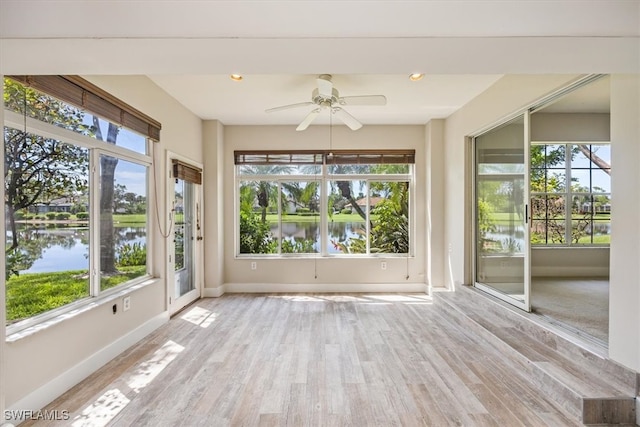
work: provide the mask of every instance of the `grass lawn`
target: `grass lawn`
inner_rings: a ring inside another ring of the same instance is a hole
[[[321,219],[319,214],[317,215],[282,215],[282,223],[319,223]],[[349,214],[344,214],[340,213],[332,215],[329,219],[330,222],[341,222],[345,223],[358,222],[365,222],[357,213]],[[278,214],[268,214],[266,217],[267,221],[271,223],[278,223]]]
[[[146,224],[147,219],[145,214],[114,214],[113,219],[114,223],[125,224]]]
[[[78,270],[48,273],[29,273],[13,276],[6,282],[6,319],[9,324],[62,306],[89,296],[89,283],[86,270]],[[101,285],[102,291],[145,274],[146,267],[144,266],[120,267],[122,274],[103,279]]]

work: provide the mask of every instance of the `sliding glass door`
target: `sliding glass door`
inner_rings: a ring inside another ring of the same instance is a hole
[[[475,286],[526,311],[530,311],[530,251],[528,219],[529,156],[528,113],[490,130],[474,138],[475,172]]]

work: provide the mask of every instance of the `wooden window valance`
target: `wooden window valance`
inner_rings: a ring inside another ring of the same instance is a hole
[[[202,182],[202,169],[193,166],[174,159],[172,163],[173,169],[173,178],[179,179],[196,184],[200,185]]]
[[[415,164],[415,150],[340,150],[333,151],[331,156],[327,156],[327,164]]]
[[[256,151],[234,151],[234,163],[237,165],[261,165],[281,164],[299,165],[322,164],[324,160],[327,164],[415,164],[415,150],[327,150],[275,151],[260,150]]]
[[[95,85],[78,76],[64,75],[39,75],[29,76],[19,75],[6,77],[51,96],[101,117],[109,121],[137,132],[157,142],[160,137],[161,124],[147,115],[132,107]]]

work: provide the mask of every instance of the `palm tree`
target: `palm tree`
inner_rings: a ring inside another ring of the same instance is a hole
[[[254,188],[258,204],[261,208],[261,218],[262,222],[266,222],[267,208],[272,204],[277,204],[277,187],[273,182],[260,180],[256,180],[254,181],[250,181],[246,184]],[[255,165],[251,166],[245,165],[243,168],[243,174],[254,175],[280,175],[285,174],[291,171],[291,167],[286,165]]]

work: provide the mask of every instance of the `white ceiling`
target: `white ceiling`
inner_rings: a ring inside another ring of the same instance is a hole
[[[266,109],[278,106],[310,101],[312,91],[316,86],[317,75],[292,75],[288,74],[260,75],[249,74],[240,82],[232,81],[228,75],[202,75],[192,76],[158,75],[150,76],[154,82],[200,117],[204,119],[217,119],[228,125],[253,124],[298,124],[315,106],[310,106],[266,113]],[[387,96],[387,106],[346,106],[346,110],[364,124],[423,124],[434,118],[445,118],[488,87],[500,77],[496,75],[430,75],[417,82],[410,81],[407,74],[384,75],[351,74],[332,76],[334,88],[338,89],[341,96],[380,95]],[[314,120],[314,124],[329,124],[329,115],[327,110]]]
[[[226,124],[297,124],[309,110],[304,108],[266,114],[266,108],[309,100],[318,74],[332,73],[334,85],[342,96],[380,94],[387,96],[388,105],[349,107],[348,111],[365,124],[417,124],[446,117],[479,94],[502,75],[512,73],[563,73],[567,74],[640,72],[640,0],[459,0],[386,1],[346,0],[325,1],[113,0],[0,0],[0,72],[7,74],[144,74],[202,119],[217,119]],[[421,82],[409,82],[409,73],[418,71],[428,73]],[[246,76],[242,82],[232,82],[227,76],[235,71]],[[327,116],[313,123],[327,123]]]

